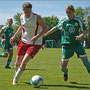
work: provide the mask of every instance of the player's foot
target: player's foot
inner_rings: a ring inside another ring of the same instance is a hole
[[[63,75],[64,77],[64,81],[67,81],[68,79],[68,74],[67,73]]]
[[[13,83],[11,83],[15,86],[18,85],[18,81],[17,81],[13,79]]]
[[[4,67],[7,69],[11,69],[11,67],[7,66]]]

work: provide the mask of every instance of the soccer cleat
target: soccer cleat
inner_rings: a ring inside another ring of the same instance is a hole
[[[68,74],[67,73],[63,75],[64,77],[64,81],[67,81],[68,79]]]
[[[13,84],[14,86],[18,85],[18,82],[17,81],[13,79]]]
[[[7,66],[9,67],[5,66],[6,69],[11,69],[11,67]]]

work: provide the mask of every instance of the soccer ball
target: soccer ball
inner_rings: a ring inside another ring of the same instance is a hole
[[[37,75],[36,75],[32,77],[30,81],[31,85],[36,88],[40,87],[43,83],[43,80],[41,76]]]

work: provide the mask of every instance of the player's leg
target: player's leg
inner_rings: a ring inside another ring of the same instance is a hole
[[[17,54],[15,65],[15,72],[17,72],[18,68],[19,68],[23,59],[24,55],[20,55],[18,56]]]
[[[24,45],[26,44],[21,41],[23,40],[20,40],[20,41],[17,48],[17,53],[15,65],[15,73],[18,69],[19,68],[24,56],[27,49],[27,45]]]
[[[75,47],[68,45],[63,45],[62,48],[62,60],[61,67],[60,67],[62,72],[65,73],[63,75],[64,77],[64,81],[67,81],[68,79],[68,70],[67,66],[68,64],[69,58],[73,56],[74,52],[73,48]]]
[[[88,72],[90,75],[90,64],[87,58],[87,54],[86,54],[85,50],[81,44],[79,45],[78,45],[76,49],[76,54],[77,52],[78,57],[80,57],[82,61]]]
[[[68,59],[67,61],[62,61],[61,66],[61,70],[64,74],[63,75],[64,81],[67,81],[68,79],[68,71],[67,67],[68,63]]]
[[[0,57],[6,57],[4,58],[8,57],[8,51],[6,47],[6,43],[0,42],[0,45],[3,51],[3,53],[0,53]]]
[[[14,82],[17,82],[25,69],[28,62],[28,61],[34,57],[41,47],[42,46],[30,46],[27,50],[25,55],[24,56],[19,69],[17,71],[14,77],[13,81],[13,85],[18,85]]]
[[[90,75],[90,64],[87,58],[88,57],[80,57],[82,61],[88,72]]]
[[[0,53],[0,57],[4,57],[4,53]],[[2,44],[0,40],[0,46],[2,49]]]
[[[11,68],[9,66],[12,60],[13,54],[13,48],[10,48],[9,52],[8,50],[9,56],[7,60],[7,62],[5,68]]]
[[[15,74],[13,81],[13,85],[17,85],[17,83],[20,77],[25,69],[27,63],[31,58],[31,56],[30,56],[26,53],[24,57],[23,58],[22,62],[20,66]]]

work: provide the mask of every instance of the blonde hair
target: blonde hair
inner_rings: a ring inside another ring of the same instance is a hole
[[[75,12],[74,6],[72,5],[68,5],[67,7],[66,5],[66,10],[70,10],[74,12]]]
[[[8,25],[10,20],[11,21],[13,22],[13,19],[11,18],[7,19],[6,25],[7,23]]]

